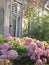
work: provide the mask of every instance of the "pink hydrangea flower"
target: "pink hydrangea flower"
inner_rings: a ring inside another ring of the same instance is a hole
[[[24,40],[28,39],[30,37],[23,37]]]
[[[37,54],[42,55],[43,54],[43,50],[39,48],[37,48],[35,52]]]
[[[47,53],[44,49],[43,54],[43,56],[47,56]]]
[[[31,55],[30,58],[32,60],[36,60],[35,56],[33,55]]]
[[[42,60],[38,59],[36,63],[38,65],[43,65]]]
[[[18,53],[14,50],[9,50],[7,53],[8,59],[16,59],[18,57]]]
[[[10,45],[6,43],[5,42],[2,46],[2,49],[7,50],[10,48]]]
[[[13,40],[13,37],[9,34],[6,35],[6,40],[11,41]]]
[[[30,48],[28,51],[28,56],[34,55],[35,51],[34,51]]]
[[[35,43],[31,43],[33,44],[30,44],[30,48],[34,51],[36,50],[37,46]]]
[[[48,51],[49,47],[49,45],[47,48]]]
[[[1,51],[3,54],[4,56],[7,52],[7,50],[2,49]]]
[[[49,49],[45,51],[47,52],[47,57],[49,57]]]
[[[40,59],[40,55],[35,53],[35,57],[36,59]]]
[[[2,50],[2,46],[0,46],[0,50]]]
[[[28,36],[25,40],[25,45],[27,45],[27,46],[31,44],[32,44],[33,40],[32,38],[28,38]]]
[[[15,41],[20,44],[21,42],[19,38],[16,38]]]
[[[7,56],[6,55],[2,55],[1,54],[0,59],[7,59]]]
[[[47,59],[45,58],[43,58],[41,59],[44,64],[47,63]]]
[[[44,45],[40,42],[42,41],[37,41],[36,43],[39,48],[42,46]]]

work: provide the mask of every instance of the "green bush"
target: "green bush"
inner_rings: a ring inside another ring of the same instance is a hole
[[[28,25],[25,25],[29,27],[25,29],[24,32],[24,36],[28,36],[34,38],[41,40],[41,41],[44,40],[49,42],[49,15],[46,16],[46,15],[39,16],[39,12],[38,14],[33,7],[31,7],[28,12],[29,13],[25,13],[27,14],[25,15],[28,21]]]

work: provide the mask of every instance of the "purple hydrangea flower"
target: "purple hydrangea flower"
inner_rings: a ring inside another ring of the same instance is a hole
[[[1,52],[5,55],[7,52],[7,50],[2,49]]]
[[[42,41],[37,41],[36,43],[39,48],[42,46],[44,45],[40,42]]]
[[[7,59],[7,56],[6,55],[2,55],[1,54],[0,59]]]
[[[9,50],[7,53],[8,58],[11,59],[16,59],[18,57],[18,53],[14,50]]]
[[[2,49],[7,50],[10,48],[10,45],[6,43],[5,42],[2,46]]]
[[[0,50],[2,50],[2,46],[0,46]]]

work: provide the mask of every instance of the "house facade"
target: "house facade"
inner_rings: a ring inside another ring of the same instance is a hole
[[[42,3],[47,0],[0,0],[0,34],[2,34],[4,37],[7,33],[10,33],[12,36],[16,36],[16,37],[22,37],[22,19],[23,19],[23,9],[25,4],[26,5],[27,3],[32,3],[35,7],[37,6],[38,7],[38,5],[40,4],[40,2]],[[48,0],[47,1],[48,1]],[[38,2],[37,1],[38,1]]]
[[[8,33],[9,33],[13,36],[22,37],[22,15],[23,17],[22,8],[22,4],[21,3],[23,2],[19,2],[15,0],[0,0],[0,34],[4,35],[4,36]]]

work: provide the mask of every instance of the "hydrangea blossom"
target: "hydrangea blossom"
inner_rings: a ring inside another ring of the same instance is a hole
[[[42,41],[37,41],[36,43],[39,48],[42,46],[44,45],[40,42]]]
[[[30,48],[28,51],[28,56],[34,55],[35,51],[34,51]]]
[[[37,47],[35,43],[31,43],[33,44],[30,44],[30,48],[34,51],[35,51]]]
[[[28,38],[28,36],[25,40],[25,45],[30,45],[33,41],[33,39],[32,38]]]
[[[2,50],[2,46],[0,46],[0,50]]]
[[[47,52],[47,57],[49,57],[49,49],[45,51]]]
[[[49,49],[49,45],[46,49],[48,50]]]
[[[36,63],[38,65],[43,65],[42,60],[38,59]]]
[[[2,46],[2,49],[7,50],[10,48],[10,45],[6,43],[5,42]]]
[[[16,59],[18,57],[18,53],[14,50],[9,50],[7,53],[8,58],[11,59]]]
[[[47,56],[47,53],[44,49],[43,54],[43,56]]]
[[[7,52],[8,51],[3,49],[1,51],[3,55],[4,53],[4,56]]]
[[[36,60],[35,56],[33,55],[31,55],[30,58],[32,60]]]
[[[41,59],[44,64],[48,61],[47,60],[46,58],[43,58]]]
[[[15,41],[20,44],[21,42],[19,38],[15,38]]]
[[[0,59],[7,59],[7,55],[2,55],[1,54]]]
[[[6,40],[11,41],[13,40],[13,37],[9,34],[6,35]]]
[[[43,54],[43,50],[39,48],[37,48],[35,52],[36,52],[36,54],[42,55]]]

